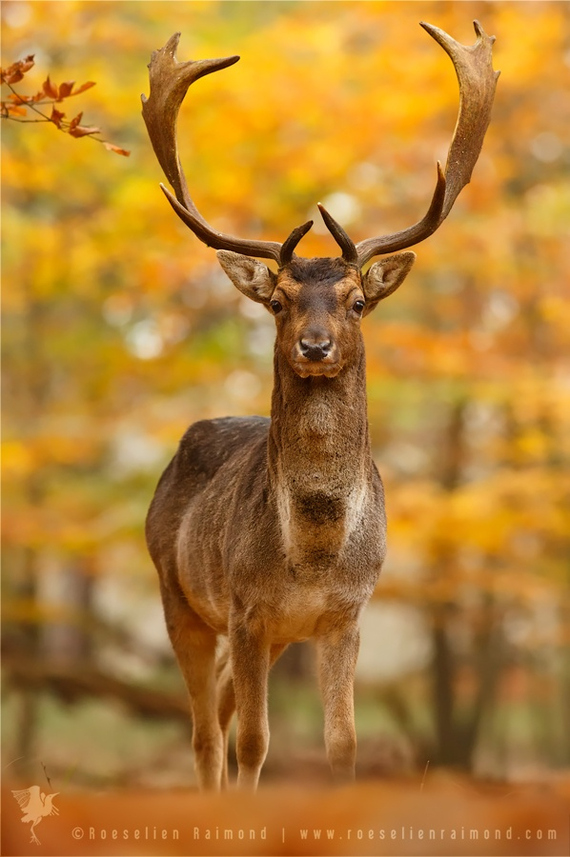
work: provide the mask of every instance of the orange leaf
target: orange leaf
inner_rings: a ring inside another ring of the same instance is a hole
[[[7,68],[1,70],[0,75],[1,82],[10,84],[18,82],[23,78],[24,74],[34,66],[34,55],[29,55],[24,59],[12,64]]]
[[[72,92],[75,81],[69,82],[64,82],[59,85],[58,94],[57,100],[60,101],[69,96]]]
[[[83,84],[77,89],[75,91],[73,94],[76,95],[83,92],[92,87],[96,85],[96,83],[92,81],[90,81]]]
[[[6,83],[11,84],[21,81],[24,75],[20,70],[12,66],[7,70],[2,72],[2,83]]]
[[[28,102],[33,100],[33,97],[24,95],[21,95],[17,93],[13,93],[9,96],[9,100],[14,102],[17,104],[24,104]]]
[[[79,124],[83,115],[83,112],[81,112],[71,120],[70,125],[70,131],[73,131]]]
[[[94,134],[100,133],[100,129],[96,127],[91,127],[78,125],[74,125],[72,128],[71,125],[68,133],[72,136],[77,138]]]
[[[108,150],[127,157],[130,155],[130,151],[119,147],[113,144],[104,141],[104,147]]]
[[[43,90],[46,96],[53,99],[57,99],[58,95],[57,87],[52,84],[50,80],[49,75],[45,81],[44,80],[43,86]]]
[[[54,123],[58,128],[61,128],[61,122],[65,115],[64,113],[59,111],[54,107],[52,109],[52,113],[50,117],[50,121]]]
[[[7,105],[3,104],[3,108],[6,110],[5,115],[26,116],[27,114],[26,108],[16,105],[11,104]]]
[[[24,74],[32,68],[35,64],[34,59],[34,55],[28,55],[24,60],[20,62],[21,69]]]

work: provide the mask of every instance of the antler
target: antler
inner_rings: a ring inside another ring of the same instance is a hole
[[[474,20],[474,28],[478,38],[474,45],[466,46],[457,42],[442,30],[432,25],[422,22],[421,26],[445,49],[454,64],[460,87],[460,101],[458,117],[444,172],[437,162],[437,183],[430,207],[423,219],[411,227],[393,234],[366,239],[356,245],[359,266],[363,265],[375,255],[393,252],[416,244],[433,234],[447,216],[462,188],[468,183],[482,147],[484,137],[489,124],[496,85],[500,72],[494,72],[492,66],[492,46],[496,38],[487,36],[479,22]]]
[[[184,222],[204,243],[217,249],[226,249],[263,258],[273,259],[280,263],[282,245],[276,242],[247,240],[219,232],[212,228],[198,211],[190,196],[178,155],[176,136],[176,127],[179,110],[189,86],[200,77],[232,65],[239,60],[239,56],[195,61],[178,62],[175,56],[181,33],[175,33],[161,49],[153,52],[149,66],[150,90],[149,98],[142,96],[142,113],[156,155],[162,169],[175,191],[175,197],[165,186],[161,187],[172,207]],[[289,244],[288,251],[292,254],[294,248]]]
[[[489,123],[496,85],[500,72],[494,72],[492,66],[492,48],[495,38],[486,35],[478,21],[473,22],[478,39],[473,46],[461,45],[439,28],[422,22],[421,26],[440,44],[452,59],[460,85],[460,101],[458,117],[444,172],[437,162],[437,182],[430,206],[424,218],[411,227],[396,233],[364,240],[355,245],[344,230],[319,203],[319,208],[325,224],[339,245],[345,260],[361,267],[373,256],[392,252],[417,244],[431,235],[446,218],[462,188],[469,182]],[[178,155],[176,139],[176,125],[180,106],[191,83],[205,75],[238,62],[239,56],[196,61],[178,62],[175,55],[181,33],[175,33],[161,50],[153,52],[149,66],[150,96],[142,96],[144,118],[155,153],[164,172],[175,191],[175,196],[161,184],[162,189],[174,210],[199,239],[209,246],[275,260],[281,267],[291,260],[296,246],[312,225],[312,221],[294,229],[284,243],[243,239],[214,230],[198,211],[190,196]]]

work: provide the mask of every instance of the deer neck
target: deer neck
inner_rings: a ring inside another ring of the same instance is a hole
[[[300,378],[276,349],[275,372],[268,451],[270,479],[274,487],[284,546],[294,567],[306,566],[318,571],[321,566],[328,566],[343,548],[351,532],[361,521],[369,488],[372,465],[367,417],[364,348],[362,347],[356,361],[342,370],[335,378],[316,377]]]

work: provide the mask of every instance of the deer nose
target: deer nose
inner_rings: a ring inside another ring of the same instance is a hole
[[[332,342],[330,339],[322,337],[309,337],[300,339],[299,345],[302,355],[312,361],[320,361],[327,357],[332,347]]]

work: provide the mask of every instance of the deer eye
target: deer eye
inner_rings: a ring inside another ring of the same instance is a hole
[[[277,300],[271,300],[270,302],[270,306],[274,314],[278,314],[282,309],[282,304]]]
[[[357,300],[353,305],[353,311],[357,313],[359,315],[361,315],[364,310],[365,306],[365,302],[362,300]]]

